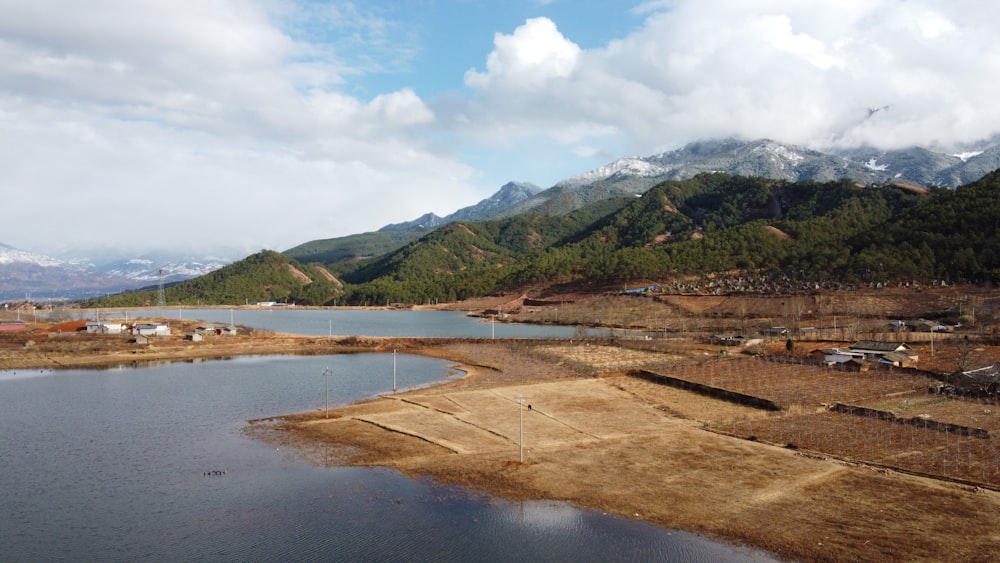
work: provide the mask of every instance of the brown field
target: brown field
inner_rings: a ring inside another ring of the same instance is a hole
[[[433,388],[375,399],[333,411],[327,420],[321,411],[251,423],[249,433],[296,447],[317,464],[381,465],[515,499],[555,499],[763,548],[783,559],[823,561],[988,560],[1000,545],[1000,479],[997,443],[1000,421],[993,406],[926,394],[932,379],[893,372],[846,373],[818,367],[777,363],[758,358],[705,356],[704,347],[674,345],[667,351],[647,351],[595,342],[561,343],[480,342],[425,347],[419,352],[476,364],[469,377]],[[927,415],[938,421],[974,425],[989,430],[990,439],[974,438],[831,412],[823,404],[846,402],[892,411],[899,416]],[[775,400],[783,410],[772,413],[645,381],[624,373],[637,368],[656,369],[682,379]],[[523,451],[519,422],[523,415]]]

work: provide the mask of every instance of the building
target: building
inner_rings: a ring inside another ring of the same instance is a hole
[[[164,324],[137,324],[132,326],[132,334],[142,336],[168,336],[171,334],[169,326]]]
[[[195,332],[203,336],[234,336],[239,332],[235,326],[202,325],[195,328]]]
[[[860,352],[856,352],[849,349],[835,348],[822,348],[814,350],[810,353],[811,357],[828,365],[839,364],[844,364],[852,360],[864,360],[864,354]]]
[[[897,367],[916,367],[917,363],[917,357],[903,352],[890,352],[881,356],[879,362]]]
[[[120,334],[126,330],[125,324],[118,322],[94,321],[86,322],[85,328],[87,333],[92,334]]]
[[[909,345],[899,342],[871,341],[859,341],[850,347],[850,351],[856,353],[861,353],[865,359],[880,361],[886,355],[892,353],[901,353],[909,357],[911,362],[915,363],[919,358]]]

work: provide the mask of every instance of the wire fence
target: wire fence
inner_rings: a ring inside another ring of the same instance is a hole
[[[1000,490],[1000,409],[994,399],[945,396],[936,392],[939,382],[924,372],[898,369],[855,372],[840,370],[805,361],[776,361],[755,357],[672,366],[662,374],[708,388],[723,390],[734,396],[750,396],[779,405],[781,410],[756,416],[738,415],[708,421],[708,428],[734,435],[876,466],[955,480]]]

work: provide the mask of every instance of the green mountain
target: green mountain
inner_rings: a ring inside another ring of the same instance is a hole
[[[168,288],[167,303],[237,303],[256,300],[359,304],[418,303],[456,300],[506,290],[558,291],[562,289],[634,286],[646,283],[683,286],[697,280],[699,290],[767,292],[919,281],[1000,282],[1000,174],[999,170],[957,190],[922,189],[896,184],[861,185],[849,180],[818,183],[711,174],[660,183],[641,195],[605,199],[564,215],[526,214],[488,222],[454,222],[342,272],[343,291],[320,264],[305,266],[293,259],[267,250],[208,275]]]
[[[349,262],[366,259],[393,251],[433,230],[433,228],[414,228],[402,230],[370,232],[329,239],[315,240],[294,247],[283,252],[287,256],[300,262],[330,264]]]
[[[454,222],[485,221],[508,215],[507,210],[542,190],[530,183],[508,182],[491,196],[475,204],[461,209],[443,218],[429,212],[414,220],[385,226],[378,231],[336,238],[312,241],[287,250],[283,253],[302,262],[322,262],[342,273],[354,269],[350,264],[393,251],[443,225]]]
[[[304,265],[293,259],[274,251],[264,250],[202,276],[174,284],[164,288],[164,296],[166,305],[238,305],[257,302],[281,302],[308,305],[322,305],[343,294],[343,284],[323,266],[319,264]],[[158,299],[158,289],[145,289],[86,301],[83,305],[93,307],[120,307],[157,305]]]
[[[559,217],[521,216],[494,222],[456,226],[436,237],[433,233],[347,275],[346,301],[361,302],[449,300],[499,291],[541,286],[552,290],[561,286],[620,287],[648,280],[662,284],[712,274],[716,291],[788,291],[909,281],[988,282],[1000,280],[1000,238],[995,228],[1000,219],[1000,173],[993,173],[972,185],[954,190],[924,190],[893,184],[862,186],[848,180],[826,183],[781,181],[705,173],[688,180],[663,182],[610,214],[597,213],[552,236],[541,236]],[[535,246],[512,245],[503,241],[536,241]],[[499,233],[524,232],[513,239],[501,239]],[[468,251],[473,240],[479,253]],[[523,229],[529,220],[534,230]]]

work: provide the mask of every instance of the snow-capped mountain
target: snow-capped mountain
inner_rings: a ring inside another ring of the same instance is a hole
[[[100,275],[84,266],[0,244],[0,300],[26,300],[69,299],[84,295],[98,294],[106,287],[117,287],[117,281]]]
[[[480,221],[494,219],[502,215],[508,209],[542,191],[541,187],[525,182],[507,182],[496,193],[474,205],[463,208],[443,218],[444,223],[459,221]]]
[[[442,218],[433,213],[428,213],[414,220],[385,226],[378,230],[384,232],[434,228],[455,221],[483,221],[498,218],[519,203],[533,196],[542,191],[538,186],[525,182],[508,182],[491,196],[473,205],[462,208]]]
[[[444,217],[429,213],[409,222],[388,225],[380,231],[406,231],[412,229],[431,229],[454,221],[489,220],[525,213],[559,214],[577,209],[598,200],[625,195],[639,195],[662,181],[687,179],[701,173],[719,172],[734,175],[765,177],[778,180],[827,182],[848,178],[864,184],[903,183],[924,187],[931,185],[953,187],[969,183],[1000,167],[1000,145],[947,154],[917,147],[892,151],[864,148],[826,152],[767,139],[749,141],[723,139],[693,142],[679,149],[645,157],[626,157],[560,181],[546,190],[539,190],[535,185],[512,182],[505,185],[494,196]]]
[[[587,185],[616,176],[627,177],[643,177],[654,178],[668,174],[673,167],[648,160],[635,157],[629,157],[620,159],[601,167],[579,174],[558,182],[554,187],[569,189]]]
[[[905,183],[923,187],[933,185],[953,188],[971,182],[1000,167],[1000,145],[954,154],[947,154],[916,147],[907,149],[889,151],[861,148],[828,153],[767,139],[748,141],[727,139],[691,143],[679,149],[647,157],[633,157],[623,158],[559,182],[552,187],[518,204],[507,211],[507,215],[529,212],[565,213],[599,199],[621,195],[640,194],[659,182],[667,180],[683,180],[701,173],[718,172],[735,175],[764,177],[778,180],[827,182],[847,178],[867,185],[889,182]]]
[[[221,258],[183,258],[160,255],[101,262],[84,257],[62,260],[0,244],[0,300],[49,300],[76,299],[146,287],[159,284],[161,274],[165,284],[200,276],[223,266],[233,261]]]
[[[414,229],[431,229],[444,224],[444,219],[433,213],[427,213],[414,220],[386,225],[378,230],[381,232],[404,231]]]
[[[834,181],[846,178],[866,184],[893,182],[925,186],[954,187],[972,182],[1000,167],[1000,145],[967,148],[947,154],[918,147],[888,151],[864,147],[833,152],[824,152],[766,139],[747,141],[725,139],[691,143],[679,149],[645,157],[626,157],[563,180],[545,190],[528,183],[509,182],[492,196],[444,217],[429,213],[409,222],[388,225],[380,231],[427,230],[455,221],[477,221],[495,219],[525,213],[559,214],[568,212],[598,200],[625,195],[639,195],[661,181],[687,179],[700,173],[715,172],[792,181]],[[170,283],[203,275],[231,262],[228,258],[195,258],[164,254],[104,260],[75,257],[58,259],[28,252],[0,244],[0,300],[20,299],[29,294],[34,298],[59,298],[72,299],[152,286],[160,282]]]
[[[165,283],[171,283],[197,277],[218,269],[232,262],[234,260],[216,257],[183,257],[159,255],[155,257],[146,256],[115,261],[101,264],[98,268],[102,273],[123,278],[144,284],[158,284],[161,276]]]
[[[0,267],[10,265],[19,264],[32,265],[40,267],[59,267],[67,264],[57,259],[47,256],[33,253],[25,251],[0,243]]]

